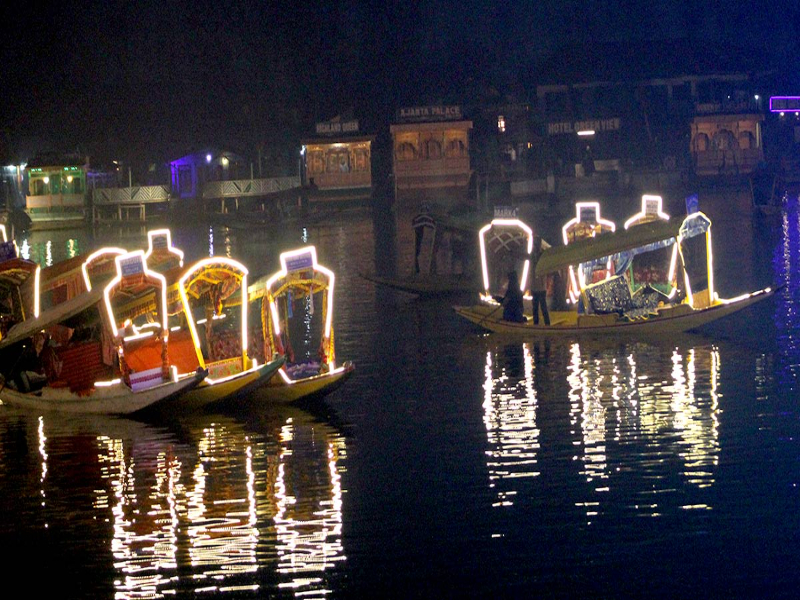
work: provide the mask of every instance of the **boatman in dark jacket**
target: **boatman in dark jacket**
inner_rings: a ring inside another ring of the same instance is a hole
[[[510,271],[508,274],[508,286],[505,295],[502,299],[501,303],[503,307],[503,320],[514,322],[525,322],[526,320],[523,314],[523,295],[520,286],[519,278],[516,271]]]
[[[539,321],[539,308],[541,308],[544,324],[550,326],[550,321],[546,297],[546,276],[537,276],[536,271],[536,267],[543,250],[552,247],[540,237],[542,236],[535,235],[530,259],[531,279],[531,288],[533,320],[534,325],[538,325]]]

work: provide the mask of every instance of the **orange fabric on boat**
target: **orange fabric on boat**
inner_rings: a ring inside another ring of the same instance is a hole
[[[179,373],[190,373],[195,371],[200,366],[192,338],[188,328],[183,330],[170,333],[168,344],[168,353],[171,365],[176,366]]]
[[[160,338],[153,336],[140,340],[136,340],[125,343],[124,356],[126,363],[131,371],[139,372],[155,368],[160,368],[162,365],[162,343]]]

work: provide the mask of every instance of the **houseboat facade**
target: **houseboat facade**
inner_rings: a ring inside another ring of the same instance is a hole
[[[390,126],[393,145],[393,169],[396,201],[411,202],[415,200],[459,201],[466,200],[472,171],[470,160],[470,131],[473,125],[472,121],[464,119],[460,106],[425,106],[399,109],[396,123]]]
[[[28,192],[26,196],[26,205],[27,211],[33,222],[57,220],[70,221],[86,219],[88,208],[87,175],[89,168],[88,158],[75,155],[65,155],[43,154],[33,158],[26,168],[28,179]]]
[[[309,189],[308,196],[310,202],[338,199],[358,199],[372,197],[372,147],[375,136],[359,134],[359,122],[355,120],[343,121],[338,117],[329,121],[316,124],[316,135],[312,138],[301,140],[302,172],[302,183]]]

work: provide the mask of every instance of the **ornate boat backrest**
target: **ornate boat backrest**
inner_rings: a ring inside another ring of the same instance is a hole
[[[116,247],[104,247],[90,254],[82,264],[81,267],[85,289],[90,292],[93,288],[93,281],[97,283],[102,280],[114,275],[116,268],[115,258],[127,253],[127,250]]]
[[[170,365],[167,348],[169,335],[165,276],[148,269],[143,250],[138,250],[115,257],[116,275],[104,288],[104,299],[109,327],[120,357],[120,367],[126,379],[134,372],[150,372],[160,367],[162,379],[168,379]],[[116,314],[112,301],[115,297],[124,294],[130,299],[123,315]],[[141,321],[138,325],[134,323],[135,319]]]
[[[616,226],[612,221],[602,218],[600,204],[596,201],[587,201],[585,202],[577,202],[575,206],[575,216],[562,227],[562,236],[565,245],[580,239],[584,239],[605,233],[616,231]],[[569,266],[569,297],[573,303],[577,302],[583,288],[593,282],[588,274],[582,272],[576,273],[575,266]],[[599,276],[607,278],[613,275],[610,260],[606,268]]]
[[[520,277],[520,288],[523,292],[528,289],[528,278],[530,267],[530,261],[529,256],[533,247],[533,232],[531,228],[518,218],[494,218],[491,222],[483,227],[479,232],[479,240],[484,293],[484,299],[500,292],[502,285],[506,283],[508,274],[512,270],[517,272]]]
[[[320,350],[323,357],[322,361],[333,368],[335,356],[332,322],[335,276],[333,271],[317,263],[316,248],[312,245],[280,254],[281,270],[272,275],[266,282],[264,299],[262,303],[262,320],[264,327],[265,357],[269,358],[273,352],[285,353],[281,337],[286,325],[281,316],[278,300],[282,298],[287,299],[289,294],[299,291],[306,295],[323,292],[323,323]],[[269,316],[263,310],[268,306]]]
[[[173,246],[171,238],[171,232],[169,228],[147,231],[148,243],[148,248],[145,254],[145,258],[149,267],[157,272],[164,273],[176,267],[183,267],[184,255],[182,250]]]

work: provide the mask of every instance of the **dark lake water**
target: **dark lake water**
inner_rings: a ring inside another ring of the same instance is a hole
[[[800,353],[800,213],[792,197],[783,216],[753,218],[743,196],[724,193],[700,195],[701,208],[711,216],[717,290],[726,297],[774,284],[786,285],[775,298],[699,332],[665,339],[527,342],[483,334],[453,313],[451,305],[471,298],[426,301],[377,288],[357,275],[364,270],[408,270],[414,244],[406,218],[368,210],[342,212],[323,224],[290,223],[269,229],[233,232],[221,227],[173,224],[175,242],[192,260],[214,253],[238,257],[257,274],[276,270],[279,252],[310,242],[318,247],[319,261],[337,272],[335,329],[338,360],[354,360],[357,373],[339,390],[314,407],[268,406],[255,394],[235,408],[155,421],[23,413],[0,405],[0,568],[20,594],[99,598],[244,597],[484,598],[577,597],[752,598],[795,597],[800,583],[800,421],[797,408]],[[45,264],[110,243],[133,248],[142,245],[144,230],[37,232],[22,239],[23,251]],[[619,221],[639,208],[622,205],[608,215]],[[561,223],[531,223],[553,232]]]

